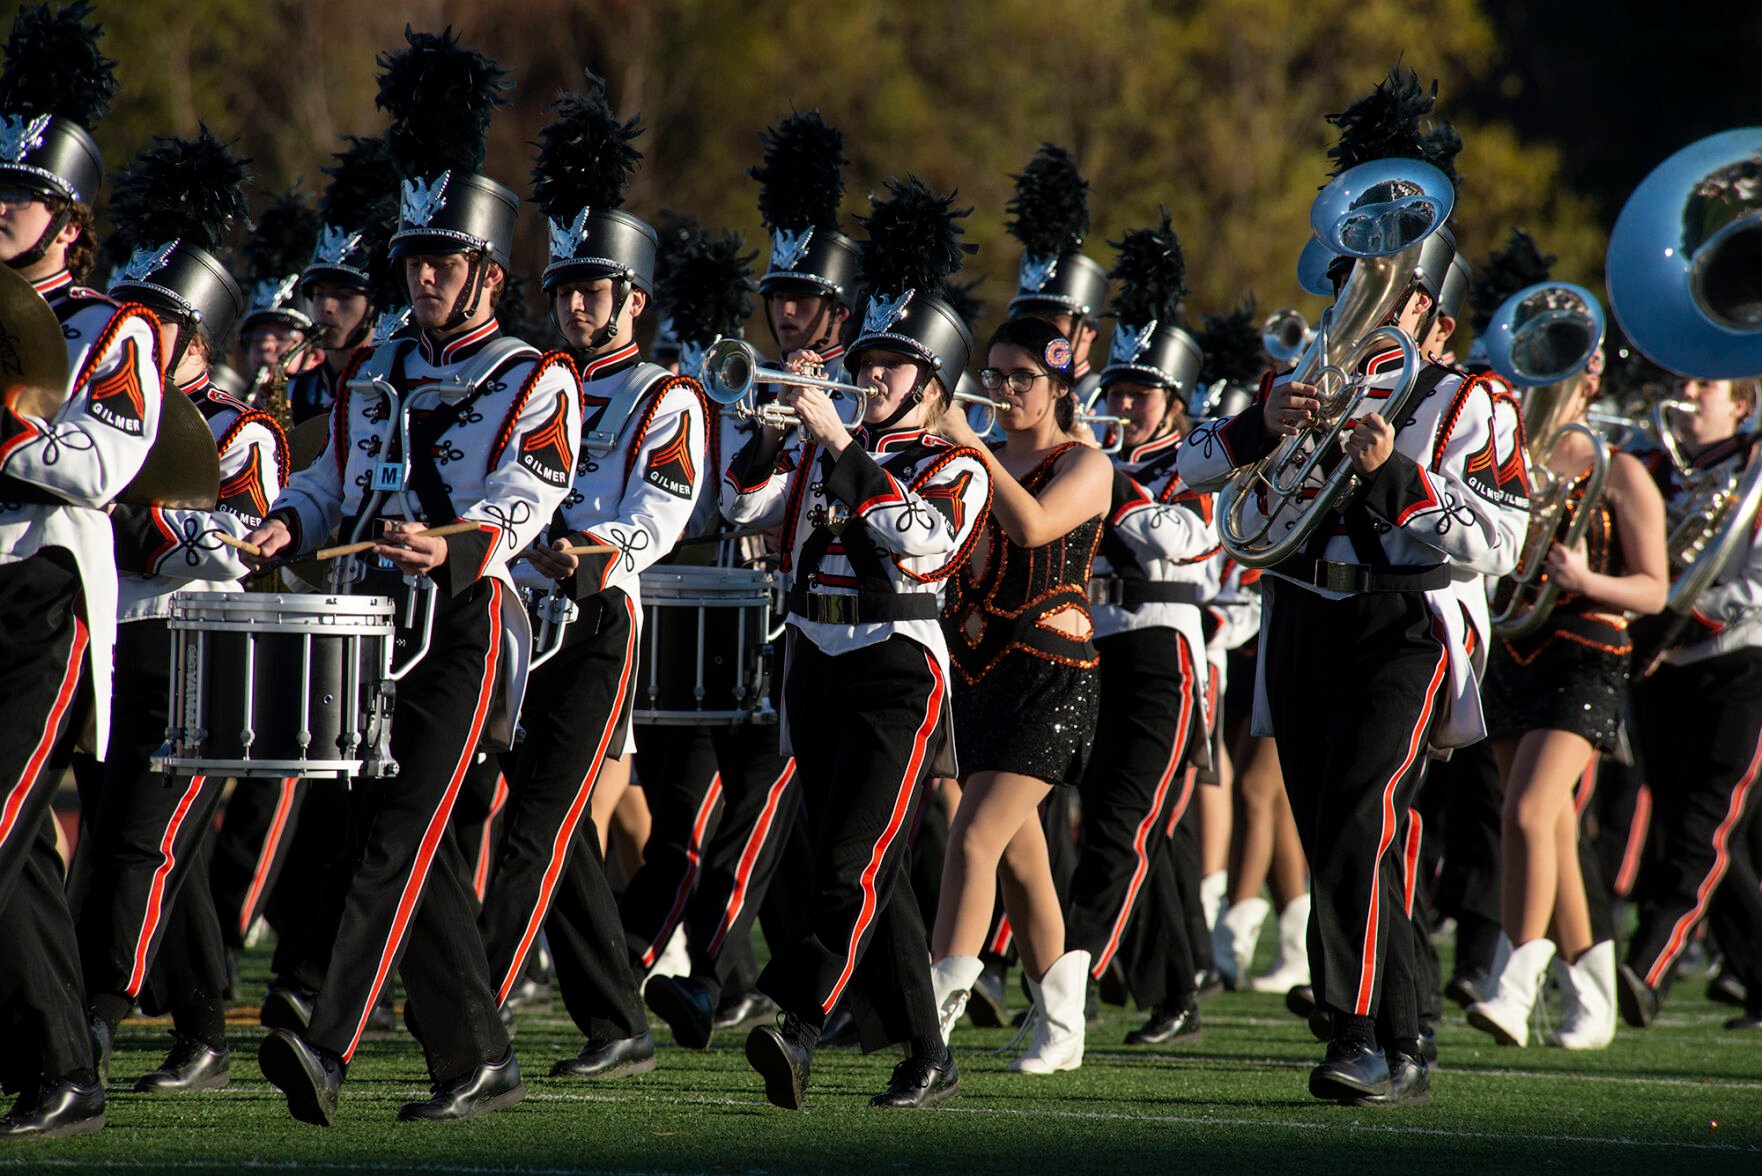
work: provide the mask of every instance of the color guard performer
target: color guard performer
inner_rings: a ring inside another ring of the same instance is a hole
[[[342,579],[363,593],[391,597],[416,625],[400,635],[399,660],[427,644],[398,686],[390,740],[398,775],[358,782],[350,794],[350,846],[339,930],[303,1032],[275,1028],[262,1041],[259,1064],[301,1122],[331,1124],[343,1078],[380,994],[399,968],[433,1081],[433,1098],[401,1107],[400,1119],[465,1120],[519,1101],[525,1090],[497,1005],[458,847],[444,831],[480,740],[508,740],[524,682],[528,634],[506,564],[533,540],[566,495],[579,433],[579,404],[569,357],[501,336],[494,311],[507,271],[517,197],[480,173],[485,133],[505,72],[451,37],[406,31],[408,48],[381,56],[379,103],[394,114],[388,142],[404,179],[400,223],[390,249],[405,273],[417,328],[358,356],[341,381],[324,452],[294,478],[252,540],[270,557],[312,551],[338,527],[344,539],[376,538],[376,547]],[[466,527],[434,537],[428,527]]]
[[[6,736],[0,742],[0,943],[0,1015],[11,1027],[0,1047],[0,1084],[18,1096],[0,1123],[0,1139],[70,1136],[103,1128],[105,1099],[85,1013],[79,961],[56,843],[52,800],[61,776],[44,765],[74,737],[71,715],[92,706],[98,754],[104,754],[109,728],[117,580],[106,508],[135,479],[156,436],[162,398],[156,323],[143,307],[122,307],[78,285],[93,261],[92,207],[103,178],[103,162],[87,128],[101,121],[116,90],[113,61],[101,55],[88,4],[76,3],[52,13],[47,5],[19,11],[7,41],[0,93],[0,260],[47,298],[65,337],[70,379],[37,403],[10,391],[0,412],[0,692],[7,700]]]

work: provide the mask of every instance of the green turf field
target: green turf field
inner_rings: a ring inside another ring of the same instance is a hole
[[[297,1171],[398,1173],[735,1172],[1099,1171],[1110,1174],[1225,1170],[1249,1176],[1374,1168],[1411,1173],[1485,1171],[1762,1173],[1762,1037],[1721,1032],[1728,1009],[1704,1001],[1699,979],[1681,981],[1659,1025],[1644,1033],[1622,1030],[1611,1050],[1590,1054],[1498,1048],[1454,1017],[1443,1031],[1431,1107],[1385,1111],[1317,1105],[1306,1094],[1306,1074],[1321,1050],[1275,996],[1224,993],[1203,1004],[1204,1037],[1183,1049],[1137,1050],[1117,1044],[1137,1016],[1111,1007],[1090,1031],[1088,1059],[1080,1072],[1039,1078],[1009,1074],[994,1051],[1010,1037],[1003,1031],[956,1030],[963,1089],[957,1100],[930,1112],[876,1112],[865,1099],[884,1085],[895,1056],[822,1049],[805,1113],[782,1112],[766,1105],[740,1051],[744,1033],[726,1035],[704,1054],[677,1050],[660,1030],[660,1067],[648,1077],[596,1085],[546,1078],[551,1063],[578,1050],[580,1042],[562,1012],[522,1015],[515,1040],[530,1091],[522,1106],[458,1127],[396,1123],[395,1110],[426,1089],[420,1053],[406,1034],[363,1043],[349,1077],[337,1126],[327,1130],[296,1124],[255,1068],[256,1029],[241,1009],[230,1089],[172,1099],[131,1094],[128,1085],[163,1056],[163,1025],[133,1021],[123,1029],[113,1064],[108,1129],[92,1137],[0,1149],[0,1171],[238,1173]],[[264,961],[252,956],[248,992],[257,993]]]

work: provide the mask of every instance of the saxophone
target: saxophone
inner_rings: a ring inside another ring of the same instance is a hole
[[[272,364],[259,365],[246,396],[247,403],[258,405],[282,426],[284,432],[292,429],[291,405],[287,397],[287,387],[291,377],[291,370],[315,345],[318,335],[316,328],[300,330],[298,340]]]

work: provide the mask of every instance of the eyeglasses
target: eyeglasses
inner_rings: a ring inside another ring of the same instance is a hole
[[[0,204],[9,207],[21,207],[28,204],[43,201],[43,196],[39,193],[25,189],[0,189]]]
[[[1026,394],[1039,379],[1046,377],[1047,373],[1020,369],[1006,372],[993,368],[984,368],[978,373],[981,384],[987,391],[996,391],[1006,385],[1009,390],[1017,394]]]

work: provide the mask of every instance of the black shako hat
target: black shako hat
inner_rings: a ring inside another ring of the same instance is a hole
[[[0,183],[17,183],[41,194],[92,206],[103,182],[103,161],[89,131],[102,120],[117,89],[113,62],[97,50],[102,26],[85,24],[91,8],[84,0],[52,13],[47,5],[19,9],[5,47],[5,69],[0,75]]]
[[[608,105],[604,80],[587,71],[585,92],[560,96],[550,107],[556,117],[539,133],[539,151],[533,170],[533,197],[548,219],[549,260],[543,274],[543,287],[548,291],[563,283],[611,277],[653,295],[658,235],[649,224],[621,208],[625,191],[643,155],[631,143],[641,132],[639,115],[621,123]]]
[[[1117,381],[1130,381],[1168,388],[1183,396],[1191,391],[1204,355],[1197,341],[1179,325],[1180,303],[1186,294],[1184,253],[1172,225],[1169,210],[1163,206],[1159,226],[1129,230],[1120,242],[1110,242],[1119,254],[1111,276],[1121,284],[1111,312],[1118,321],[1111,339],[1107,363],[1100,376],[1103,388]]]
[[[769,295],[797,287],[830,296],[847,305],[853,304],[861,267],[858,244],[838,229],[843,193],[843,136],[815,111],[792,115],[759,136],[766,147],[762,163],[747,172],[761,184],[758,205],[762,222],[772,237],[768,268],[759,283],[760,292]]]
[[[1005,210],[1013,217],[1004,227],[1024,246],[1016,293],[1009,305],[1010,314],[1039,310],[1074,314],[1078,319],[1097,320],[1104,310],[1109,281],[1106,269],[1080,250],[1089,228],[1088,184],[1078,170],[1075,159],[1065,148],[1043,143],[1034,158],[1014,177],[1017,191]]]
[[[898,351],[916,357],[952,393],[967,366],[973,347],[972,334],[960,315],[946,299],[950,278],[958,271],[965,255],[978,249],[959,240],[963,232],[956,222],[973,211],[952,209],[954,193],[941,197],[915,176],[888,181],[886,199],[871,198],[870,216],[858,219],[869,235],[860,247],[863,281],[868,292],[860,330],[845,354],[848,371],[865,351],[878,348]]]

